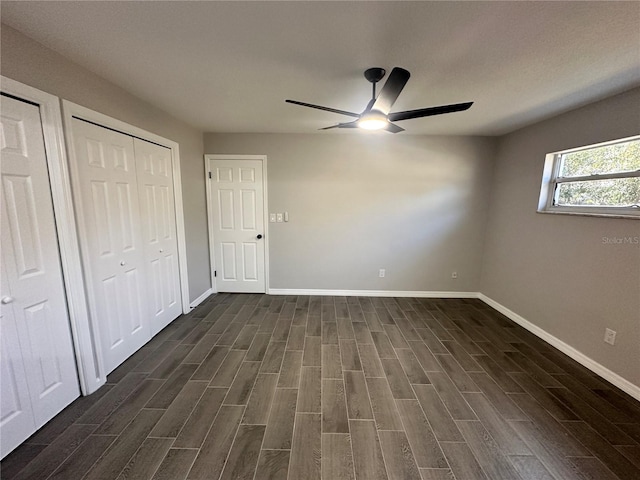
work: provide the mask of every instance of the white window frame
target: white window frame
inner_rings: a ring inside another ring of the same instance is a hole
[[[597,148],[631,141],[640,140],[640,135],[629,137],[550,153],[546,155],[537,212],[544,213],[623,218],[640,219],[640,207],[627,207],[575,206],[554,205],[554,198],[556,190],[558,184],[568,182],[598,180],[617,178],[631,178],[640,177],[640,171],[590,175],[563,178],[559,176],[562,155],[573,152]]]

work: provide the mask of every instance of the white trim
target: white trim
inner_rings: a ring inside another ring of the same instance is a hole
[[[213,230],[213,213],[211,209],[212,202],[211,197],[212,191],[209,176],[210,169],[209,162],[213,160],[262,160],[263,198],[264,250],[265,293],[270,293],[269,284],[269,241],[268,196],[267,165],[267,155],[209,154],[204,154],[206,196],[207,218],[209,242],[210,266],[210,276],[213,293],[217,293],[216,278],[214,275],[216,269],[215,262],[214,237]]]
[[[640,387],[634,384],[600,364],[568,344],[547,332],[501,304],[480,292],[478,298],[513,321],[548,343],[563,353],[622,390],[636,399],[640,401]]]
[[[215,267],[215,256],[213,236],[213,219],[210,205],[212,204],[211,193],[211,185],[209,177],[209,159],[207,155],[204,155],[204,170],[206,202],[207,220],[208,242],[210,261],[210,275],[211,289],[212,293],[218,293],[215,275],[214,277]]]
[[[374,290],[340,290],[318,289],[270,289],[267,294],[274,295],[300,295],[323,296],[360,296],[383,297],[404,297],[427,298],[477,298],[480,294],[476,292],[431,291],[396,291]]]
[[[181,290],[182,310],[185,314],[190,311],[186,259],[186,248],[180,177],[180,166],[179,147],[177,143],[76,104],[62,99],[62,107],[65,137],[70,167],[73,172],[76,164],[73,136],[73,117],[80,118],[166,147],[171,150],[173,167],[174,201],[176,222],[179,271]],[[86,320],[80,327],[84,334],[84,340],[89,343],[82,345],[92,351],[93,365],[96,378],[92,388],[82,389],[85,395],[90,394],[107,381],[100,342],[98,336],[100,331],[95,319],[87,312]],[[84,230],[82,210],[82,205],[77,203],[76,208],[78,214],[76,219],[78,225],[77,234]],[[85,298],[89,305],[95,305],[92,290],[85,288]],[[72,189],[78,189],[78,175],[72,175],[71,182]]]
[[[186,233],[185,227],[181,175],[181,171],[179,149],[179,145],[175,142],[170,142],[176,146],[169,147],[172,152],[173,174],[174,200],[174,207],[176,214],[176,234],[180,277],[183,314],[189,313],[189,305],[190,300],[189,293],[189,289],[187,263]]]
[[[98,359],[93,349],[92,332],[88,322],[88,312],[80,258],[80,251],[76,234],[77,230],[72,199],[60,105],[59,98],[6,77],[0,77],[2,91],[19,98],[35,103],[39,106],[41,116],[53,206],[56,219],[56,227],[71,330],[81,391],[85,395],[97,390],[105,381],[99,374]]]
[[[191,302],[190,307],[192,309],[194,309],[211,295],[213,294],[213,290],[214,289],[210,288],[207,290],[201,295]]]
[[[637,219],[637,216],[633,216],[621,214],[609,213],[597,213],[582,211],[565,211],[557,210],[562,207],[554,207],[553,206],[554,210],[539,210],[536,212],[540,214],[563,215],[575,216],[598,217],[610,218],[627,219]],[[567,208],[573,208],[571,207],[564,207]]]
[[[270,224],[269,219],[268,192],[267,155],[262,156],[263,162],[263,203],[264,217],[263,221],[265,234],[264,233],[265,247],[264,257],[265,259],[265,293],[269,291],[269,266],[270,262],[269,251],[269,245],[270,237],[268,229]]]

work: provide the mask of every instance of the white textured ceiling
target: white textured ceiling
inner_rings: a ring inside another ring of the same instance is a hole
[[[113,2],[1,1],[1,21],[68,58],[205,132],[314,132],[321,128],[349,118],[283,103],[288,98],[360,113],[370,98],[370,85],[361,74],[370,66],[407,68],[412,76],[392,111],[398,111],[475,100],[474,106],[465,112],[400,122],[408,134],[502,134],[553,115],[640,85],[640,2],[405,2],[240,2],[161,2],[149,1]]]

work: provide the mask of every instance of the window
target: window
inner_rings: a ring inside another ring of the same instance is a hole
[[[546,158],[538,210],[540,212],[640,218],[640,136],[548,154]]]

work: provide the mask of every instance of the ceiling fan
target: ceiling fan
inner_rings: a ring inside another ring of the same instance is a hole
[[[385,76],[386,72],[383,68],[376,67],[367,69],[364,73],[365,78],[372,83],[372,97],[364,111],[361,114],[287,99],[285,101],[289,103],[339,114],[356,118],[354,121],[341,123],[319,129],[324,130],[336,128],[361,128],[371,130],[379,130],[383,129],[392,133],[404,132],[404,129],[392,122],[462,111],[469,109],[474,102],[454,104],[390,113],[391,109],[410,77],[410,73],[402,68],[394,67],[378,96],[376,98],[376,84]]]

